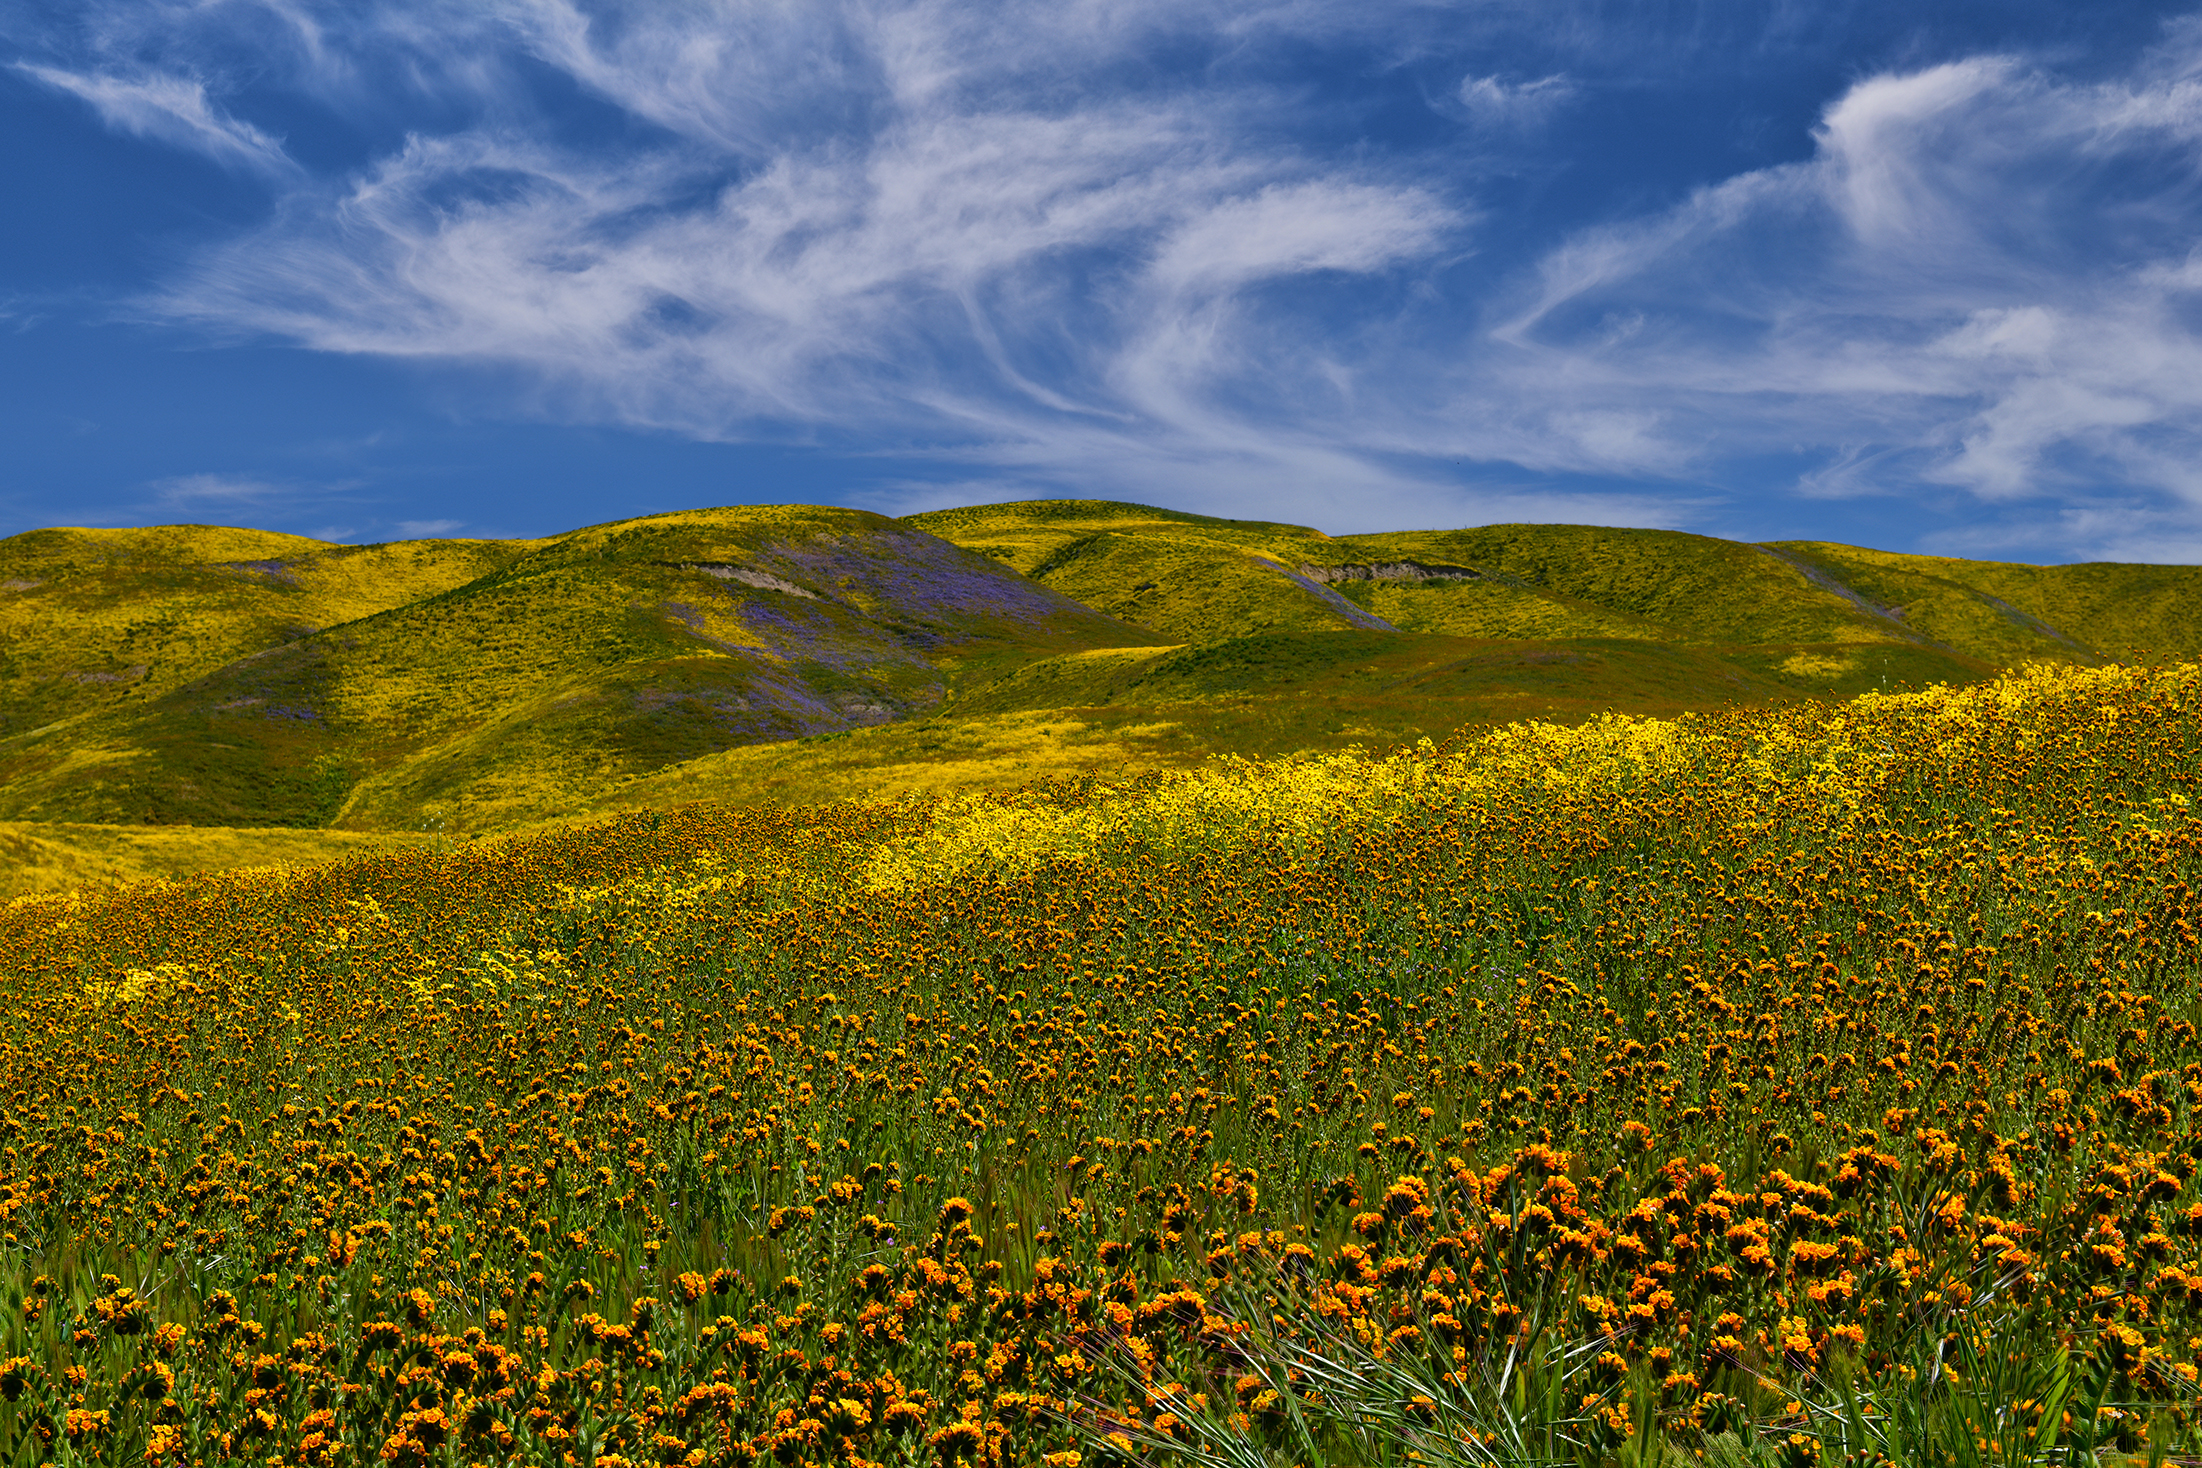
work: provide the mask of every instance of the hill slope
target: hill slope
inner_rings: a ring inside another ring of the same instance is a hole
[[[1179,642],[1199,643],[1264,633],[1391,629],[1383,621],[1296,570],[1302,563],[1323,560],[1331,538],[1304,527],[1253,521],[1235,521],[1104,501],[1044,501],[931,512],[908,517],[906,522],[1008,565],[1025,575],[1098,609]]]
[[[0,540],[0,736],[16,734],[60,719],[127,701],[156,697],[240,657],[464,584],[509,563],[528,549],[525,542],[428,540],[355,547],[252,530],[183,525],[130,529],[49,529]]]
[[[704,510],[601,525],[531,542],[427,541],[360,548],[222,527],[42,531],[0,542],[0,821],[475,832],[596,810],[708,800],[802,800],[1022,782],[1049,773],[1119,775],[1228,752],[1263,755],[1399,742],[1517,718],[1575,721],[1612,709],[1658,714],[1983,677],[2027,659],[2075,662],[2202,653],[2202,569],[2152,566],[2010,566],[1801,542],[1748,545],[1678,532],[1528,525],[1354,536],[1103,501],[1045,501],[939,511],[902,520],[814,506]],[[15,835],[51,872],[124,870],[128,863],[65,855],[91,836],[39,837],[34,823]]]
[[[410,833],[214,827],[81,825],[66,823],[0,823],[0,905],[21,896],[152,880],[180,880],[205,873],[256,867],[303,867],[378,852],[434,844],[432,838]]]
[[[1895,554],[1827,543],[1778,542],[1767,547],[1811,571],[1825,574],[1924,637],[1971,648],[2000,662],[2039,659],[2191,658],[2202,652],[2202,567],[2105,563],[2038,566]]]
[[[1332,537],[1302,526],[1206,518],[1126,503],[1059,501],[991,506],[910,516],[912,521],[1175,640],[1209,644],[1244,635],[1355,629],[1498,640],[1620,639],[1703,648],[1741,672],[1804,693],[1834,697],[1901,683],[1968,681],[2027,660],[2091,663],[2114,657],[2182,657],[2202,647],[2202,568],[2131,565],[2039,567],[1902,555],[1813,543],[1746,544],[1679,532],[1556,525],[1499,525],[1470,529]]]
[[[1158,641],[983,559],[877,515],[829,509],[743,509],[680,514],[594,527],[519,548],[491,573],[373,615],[269,646],[132,705],[84,714],[0,742],[0,814],[10,818],[374,827],[424,823],[474,827],[555,813],[592,785],[731,746],[885,722],[938,706],[959,683],[1040,656],[1090,646]]]

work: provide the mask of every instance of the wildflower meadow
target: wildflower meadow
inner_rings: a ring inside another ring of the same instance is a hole
[[[340,1464],[1208,1464],[2089,1463],[2202,1455],[2202,1048],[2196,924],[2202,924],[2202,667],[2029,670],[1976,686],[1682,717],[1516,725],[1450,742],[961,796],[781,809],[690,806],[518,838],[18,899],[0,927],[0,1462]]]

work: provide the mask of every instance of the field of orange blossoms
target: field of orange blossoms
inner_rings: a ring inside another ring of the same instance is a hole
[[[20,901],[0,911],[0,1463],[1041,1464],[2070,1463],[2196,1455],[2202,1322],[2202,989],[2196,984],[2202,669],[2058,671],[1830,707],[1509,729],[1395,755],[1212,766],[1131,786],[1061,783],[1008,796],[786,811],[689,808],[524,840]]]

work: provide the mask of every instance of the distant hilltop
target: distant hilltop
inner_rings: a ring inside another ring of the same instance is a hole
[[[0,820],[476,832],[611,807],[698,799],[781,800],[1002,784],[1054,773],[1120,774],[1226,752],[1265,754],[1393,742],[1521,717],[1574,720],[1608,710],[1669,713],[1981,678],[2020,663],[2189,658],[2202,651],[2202,568],[2104,564],[2045,567],[1894,554],[1819,542],[1746,544],[1677,532],[1527,525],[1353,536],[1102,501],[1038,501],[890,517],[817,506],[714,508],[610,523],[535,541],[425,540],[360,547],[235,528],[49,529],[0,540]]]

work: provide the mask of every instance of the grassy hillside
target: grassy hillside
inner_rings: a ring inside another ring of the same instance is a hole
[[[1913,639],[1901,627],[1860,607],[1755,546],[1677,532],[1578,526],[1506,525],[1459,531],[1391,534],[1343,538],[1338,545],[1370,560],[1436,561],[1468,567],[1561,602],[1594,607],[1670,638],[1700,644],[1800,644]]]
[[[1103,501],[1044,501],[940,511],[900,520],[808,506],[706,510],[596,526],[543,540],[347,546],[216,527],[39,531],[0,544],[0,820],[434,832],[505,830],[591,811],[700,800],[752,803],[1013,785],[1037,776],[1162,771],[1220,752],[1265,756],[1395,744],[1523,718],[1575,723],[1611,709],[1658,714],[1973,681],[2016,663],[2202,654],[2202,569],[2134,566],[2027,567],[1891,554],[1817,543],[1749,545],[1675,532],[1522,525],[1354,536]],[[15,867],[65,873],[75,859],[44,851]]]
[[[1223,520],[1106,501],[1054,501],[947,510],[909,520],[1176,641],[1203,643],[1268,632],[1361,629],[1528,641],[1616,637],[1717,649],[1797,690],[1835,696],[1860,689],[1864,673],[1965,680],[2028,660],[2093,662],[2112,657],[2183,657],[2202,646],[2202,568],[2111,565],[2037,567],[1910,556],[1812,543],[1745,544],[1678,532],[1561,525],[1519,525],[1337,537],[1282,523]]]
[[[1676,532],[1514,525],[1457,531],[1330,537],[1302,526],[1221,520],[1108,502],[1070,501],[1001,505],[912,516],[913,523],[1177,641],[1202,642],[1271,631],[1402,630],[1475,637],[1624,637],[1709,644],[1790,644],[1921,640],[1898,620],[1878,615],[1758,547]]]
[[[465,829],[538,818],[572,808],[586,789],[732,745],[796,737],[898,719],[938,706],[956,686],[1036,657],[1083,647],[1155,640],[990,562],[876,515],[827,509],[746,509],[698,512],[599,526],[521,548],[488,574],[374,615],[267,647],[162,693],[0,741],[0,816],[29,819]]]
[[[1826,543],[1780,542],[1768,547],[1842,582],[1924,636],[2016,662],[2022,658],[2187,659],[2202,650],[2202,567],[2091,563],[2057,566],[2038,566],[1895,554]]]
[[[1362,746],[1381,749],[1524,718],[1574,724],[1616,707],[1659,714],[1780,702],[1792,696],[1783,682],[1694,650],[1622,640],[1541,643],[1329,632],[1258,636],[1202,646],[1085,651],[1037,661],[926,718],[814,738],[733,749],[622,782],[590,800],[594,811],[661,808],[695,802],[792,804],[1015,786],[1048,777],[1123,778],[1189,767],[1219,752],[1263,758]]]
[[[1044,501],[933,512],[908,517],[907,522],[1001,562],[1082,602],[1176,642],[1208,642],[1261,633],[1389,629],[1389,624],[1297,572],[1301,564],[1325,560],[1330,539],[1309,528],[1267,522],[1227,520],[1105,501]]]
[[[125,826],[0,822],[0,903],[35,894],[60,892],[88,886],[183,879],[206,873],[253,867],[299,867],[429,843],[429,838],[407,833],[366,833],[255,828]]]
[[[1947,618],[1924,630],[1840,581],[1839,574],[1786,548],[1755,546],[1677,532],[1534,525],[1337,537],[1287,524],[1213,519],[1128,504],[1065,500],[950,510],[909,517],[915,523],[1173,640],[1202,645],[1269,633],[1362,631],[1524,641],[1618,639],[1715,649],[1746,678],[1771,678],[1793,692],[1842,697],[1892,675],[1905,681],[1971,680],[2028,657],[2095,661],[2077,639],[1978,634]],[[1627,706],[1628,689],[1615,688],[1616,703]]]
[[[430,540],[350,547],[268,532],[188,525],[127,529],[49,529],[0,540],[0,736],[20,733],[69,716],[159,696],[241,657],[459,586],[507,564],[527,551],[527,542]]]

